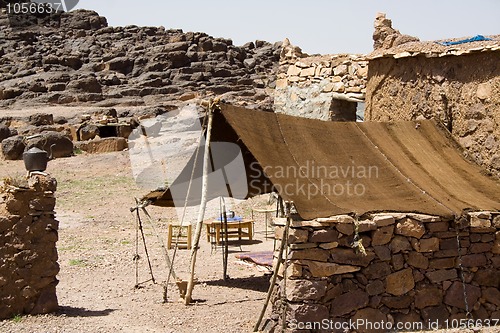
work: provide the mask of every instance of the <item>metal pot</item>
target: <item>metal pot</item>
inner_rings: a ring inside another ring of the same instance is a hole
[[[25,167],[28,171],[46,171],[48,161],[53,158],[44,150],[40,149],[36,147],[32,147],[32,148],[28,150],[23,153],[23,159]]]

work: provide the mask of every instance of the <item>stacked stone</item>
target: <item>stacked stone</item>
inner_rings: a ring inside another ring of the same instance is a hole
[[[290,44],[288,40],[284,41],[280,61],[280,68],[277,76],[274,103],[276,112],[325,120],[332,120],[332,110],[338,108],[338,105],[332,105],[332,100],[346,101],[355,103],[364,101],[368,69],[368,63],[363,55],[345,54],[318,56],[309,56],[305,54],[297,47]],[[350,107],[343,105],[339,107],[344,109]],[[353,115],[357,111],[354,104]]]
[[[500,36],[488,36],[489,41],[462,44],[449,47],[441,45],[433,41],[419,42],[417,38],[401,34],[392,27],[392,22],[382,13],[378,13],[375,20],[373,38],[375,51],[366,56],[369,60],[370,74],[367,85],[365,120],[379,122],[436,119],[443,123],[464,148],[470,158],[496,176],[500,178],[500,127],[496,126],[500,112],[500,69],[497,65],[500,54]],[[481,64],[482,71],[477,71],[475,64]]]
[[[293,221],[289,230],[287,271],[282,268],[278,290],[275,294],[272,319],[279,325],[282,312],[282,286],[286,275],[287,320],[291,327],[298,327],[297,323],[319,323],[326,319],[339,323],[361,319],[373,323],[389,322],[392,326],[418,323],[431,328],[451,326],[467,318],[467,309],[477,324],[495,323],[494,319],[500,319],[500,212],[471,213],[458,221],[428,215],[393,213],[375,214],[366,220],[356,221],[350,216],[344,215],[310,221]],[[276,238],[282,239],[284,227],[279,225],[276,230]],[[363,327],[358,327],[359,332],[373,331]],[[355,246],[358,238],[363,246]]]
[[[366,82],[368,70],[368,63],[363,56],[351,54],[340,54],[336,55],[316,56],[280,62],[280,72],[276,84],[277,88],[282,89],[292,85],[296,85],[303,88],[315,83],[323,86],[322,92],[351,93],[355,96],[363,97],[366,90]]]
[[[26,187],[14,186],[5,181],[2,190],[2,200],[0,207],[0,319],[5,319],[20,314],[42,314],[56,311],[58,307],[56,288],[58,281],[55,276],[59,273],[58,256],[55,244],[58,239],[58,222],[55,218],[54,206],[56,201],[54,194],[57,184],[55,179],[45,175],[34,175],[29,178]]]

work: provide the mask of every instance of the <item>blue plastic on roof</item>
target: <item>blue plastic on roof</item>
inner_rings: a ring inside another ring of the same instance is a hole
[[[437,42],[438,44],[446,46],[457,45],[471,42],[482,41],[487,41],[492,39],[485,37],[482,35],[477,35],[471,38],[455,41],[451,41]]]

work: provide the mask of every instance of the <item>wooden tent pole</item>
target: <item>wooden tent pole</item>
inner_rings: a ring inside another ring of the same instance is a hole
[[[287,202],[287,215],[286,222],[282,238],[280,243],[280,247],[278,256],[276,264],[270,283],[268,290],[267,296],[262,309],[258,318],[257,322],[254,327],[253,332],[258,332],[262,321],[265,314],[272,294],[276,284],[277,277],[279,273],[280,266],[284,260],[288,260],[288,258],[283,259],[283,254],[285,251],[285,247],[287,243],[288,233],[290,226],[291,219],[290,214],[290,207],[292,203]]]
[[[209,161],[209,153],[213,115],[213,107],[214,103],[211,101],[209,102],[208,119],[203,165],[202,190],[199,213],[195,233],[194,242],[191,251],[190,272],[185,299],[185,305],[191,304],[192,299],[192,293],[194,286],[194,277],[197,253],[202,229],[207,200],[208,173]]]

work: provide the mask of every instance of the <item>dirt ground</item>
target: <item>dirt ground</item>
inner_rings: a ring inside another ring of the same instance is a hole
[[[233,245],[229,248],[228,281],[222,280],[222,249],[213,249],[203,233],[195,272],[200,282],[193,291],[194,304],[187,307],[179,301],[179,294],[174,284],[168,285],[168,303],[163,303],[163,284],[168,275],[159,240],[145,218],[143,222],[156,285],[149,281],[134,289],[136,278],[134,257],[136,249],[136,221],[129,209],[135,204],[134,198],[146,193],[138,188],[133,180],[127,152],[94,155],[82,155],[50,161],[47,171],[57,178],[58,184],[56,213],[60,224],[58,247],[60,270],[57,291],[61,311],[51,315],[20,317],[0,322],[0,332],[151,332],[250,332],[264,303],[270,277],[258,268],[241,264],[235,257],[241,248]],[[243,242],[242,251],[260,251],[273,249],[273,240],[265,238],[263,215],[256,220],[256,240]],[[149,211],[155,220],[156,229],[166,244],[167,222],[177,219],[175,210],[168,208],[148,207]],[[21,161],[0,161],[0,177],[23,174],[25,169]],[[182,277],[187,277],[189,260],[189,250],[178,250],[175,261],[176,273]],[[139,283],[150,279],[143,245],[139,242]],[[236,211],[248,217],[251,210],[244,205]]]

